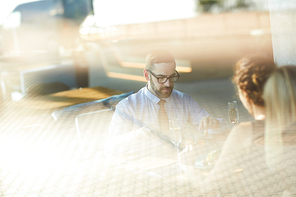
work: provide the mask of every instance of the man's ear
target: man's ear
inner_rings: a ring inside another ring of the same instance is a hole
[[[146,68],[145,70],[144,68],[143,72],[144,76],[147,81],[149,81],[149,73]]]

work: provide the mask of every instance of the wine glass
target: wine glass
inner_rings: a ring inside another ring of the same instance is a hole
[[[180,169],[180,176],[181,174],[181,164],[180,160],[179,147],[182,140],[182,136],[180,126],[180,122],[178,118],[174,119],[170,119],[169,122],[169,134],[171,142],[177,147],[178,160],[178,164]]]
[[[228,117],[231,124],[236,125],[238,123],[239,119],[239,114],[237,105],[237,101],[231,101],[233,102],[228,102]]]
[[[169,133],[171,142],[177,147],[179,148],[179,146],[182,140],[182,137],[180,128],[179,119],[170,119],[169,122],[169,131],[170,129]]]

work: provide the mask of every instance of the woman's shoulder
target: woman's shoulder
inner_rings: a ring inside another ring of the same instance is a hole
[[[243,133],[250,131],[251,133],[252,129],[252,122],[242,122],[238,124],[239,125],[234,126],[230,132],[230,134],[235,135]]]
[[[231,152],[240,152],[241,150],[249,147],[251,142],[250,140],[252,136],[252,122],[243,122],[233,127],[228,136],[225,142],[224,153],[225,151],[228,155]]]
[[[225,142],[232,142],[239,143],[248,139],[250,139],[251,136],[252,138],[252,122],[242,122],[232,128],[227,138],[227,141]]]

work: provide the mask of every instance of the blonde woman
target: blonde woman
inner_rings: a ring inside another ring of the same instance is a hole
[[[295,150],[296,140],[296,66],[284,66],[277,69],[269,79],[266,84],[264,93],[264,97],[266,101],[265,145],[266,153],[266,160],[270,169],[273,170],[277,170],[282,169],[282,166],[289,165],[289,169],[291,166],[291,161],[295,167],[296,162],[290,158],[294,158],[296,154]]]

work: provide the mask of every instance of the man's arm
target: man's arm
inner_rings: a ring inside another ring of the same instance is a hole
[[[198,131],[202,131],[206,129],[208,129],[208,133],[211,134],[222,132],[224,123],[222,118],[215,118],[210,115],[207,111],[198,105],[196,101],[189,96],[188,97],[188,107],[189,105],[188,110],[189,114],[188,121],[193,127],[194,129]]]
[[[121,153],[125,153],[136,148],[139,149],[143,149],[146,144],[152,144],[151,139],[155,138],[154,129],[140,122],[135,116],[134,112],[129,108],[122,104],[118,104],[112,118],[111,122],[109,126],[109,134],[104,146],[104,152],[106,157]]]

